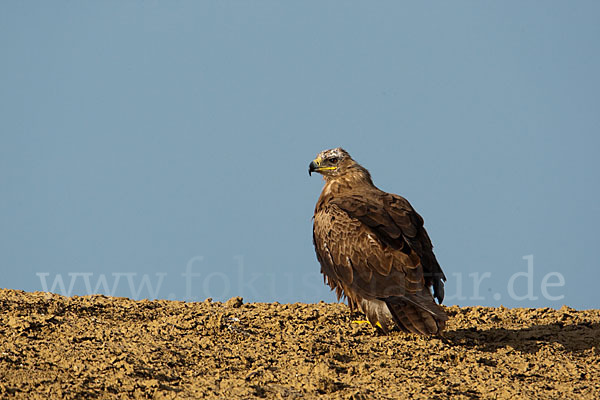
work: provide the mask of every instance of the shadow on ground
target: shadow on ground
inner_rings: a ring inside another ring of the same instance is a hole
[[[470,348],[477,348],[482,351],[493,352],[500,348],[509,346],[522,352],[535,353],[545,344],[558,343],[568,352],[579,352],[593,348],[600,352],[600,323],[585,322],[567,325],[559,322],[557,323],[536,325],[529,327],[508,329],[504,328],[487,328],[481,329],[475,328],[459,329],[445,332],[445,337],[449,343]]]

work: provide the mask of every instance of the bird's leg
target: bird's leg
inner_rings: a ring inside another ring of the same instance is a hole
[[[351,322],[353,323],[360,324],[366,324],[373,325],[367,320],[355,320]],[[378,321],[375,325],[375,326],[380,328],[383,329],[383,328],[379,322]]]
[[[363,314],[355,311],[357,310],[351,309],[350,314],[350,318],[352,319],[356,317],[359,318],[350,322],[352,323],[359,324],[367,324],[372,325],[370,321],[361,319],[360,318],[357,314]],[[383,328],[379,322],[378,321],[375,325],[375,326],[381,328],[383,331]]]

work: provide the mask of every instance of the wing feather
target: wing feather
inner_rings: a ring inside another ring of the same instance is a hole
[[[408,201],[400,196],[383,192],[373,187],[364,193],[345,196],[339,196],[331,199],[330,204],[337,206],[352,218],[357,220],[369,227],[380,242],[395,249],[400,250],[411,257],[410,262],[397,260],[407,267],[405,272],[411,282],[415,282],[423,276],[426,286],[433,286],[435,296],[441,304],[444,295],[443,283],[446,279],[433,253],[433,246],[423,226],[423,219],[412,207]],[[390,274],[388,269],[369,260],[369,267],[383,274]]]
[[[365,312],[372,323],[380,322],[383,330],[388,332],[391,319],[403,330],[419,334],[436,334],[441,332],[447,318],[444,312],[434,301],[426,285],[422,259],[417,252],[409,246],[390,246],[375,229],[347,212],[336,204],[331,204],[318,211],[315,215],[313,238],[317,255],[327,282],[336,292],[338,299],[344,296],[348,297],[351,308],[358,308]]]
[[[371,229],[358,220],[352,218],[337,206],[333,205],[318,213],[315,217],[315,246],[318,253],[323,253],[318,257],[322,261],[322,269],[333,281],[364,296],[375,298],[383,296],[401,296],[408,292],[417,293],[423,288],[423,279],[419,280],[419,269],[418,258],[412,257],[400,252],[392,253],[379,241],[373,237]],[[339,237],[328,237],[327,232],[345,232]],[[411,279],[407,280],[407,270]]]

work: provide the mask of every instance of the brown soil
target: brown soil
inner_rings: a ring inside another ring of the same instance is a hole
[[[547,309],[465,308],[449,307],[450,320],[445,338],[425,338],[397,332],[387,336],[378,335],[368,324],[353,323],[347,307],[341,304],[288,304],[242,303],[240,298],[225,302],[188,303],[171,301],[134,301],[129,299],[92,296],[67,298],[53,294],[0,290],[0,397],[33,398],[329,398],[351,399],[402,398],[509,398],[513,399],[548,398],[600,398],[600,310],[578,311],[565,307],[559,310]]]

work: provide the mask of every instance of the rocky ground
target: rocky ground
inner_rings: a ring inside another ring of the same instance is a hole
[[[403,333],[380,336],[367,324],[354,323],[345,304],[286,304],[244,303],[238,298],[222,303],[214,302],[136,301],[124,298],[93,296],[67,298],[53,294],[0,290],[0,398],[59,398],[170,398],[285,399],[289,398],[380,399],[416,398],[423,399],[531,398],[600,399],[600,310],[578,311],[565,307],[559,310],[547,309],[465,308],[449,307],[450,320],[445,338],[425,338]]]

